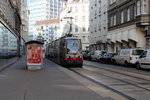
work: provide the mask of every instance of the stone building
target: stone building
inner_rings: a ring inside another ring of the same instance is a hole
[[[27,0],[21,0],[21,7],[20,11],[22,23],[21,28],[21,34],[22,38],[24,41],[28,41],[28,20],[29,22],[28,18],[29,12],[27,8]]]
[[[59,27],[62,29],[60,29],[63,36],[70,33],[77,37],[81,39],[82,43],[82,49],[85,50],[90,48],[88,48],[89,46],[89,0],[69,0],[69,1],[65,3],[60,13],[60,26],[65,26],[63,27]]]
[[[108,51],[111,52],[116,52],[120,49],[125,48],[150,48],[150,38],[149,34],[150,34],[149,28],[150,22],[150,10],[149,12],[150,6],[150,0],[111,0],[109,1],[108,12],[108,37],[107,35]]]
[[[38,36],[42,36],[45,41],[44,42],[44,48],[47,46],[45,45],[59,38],[60,36],[58,29],[59,31],[59,19],[52,19],[50,20],[45,20],[37,21],[34,27],[35,30],[34,31],[35,35],[36,33],[34,40],[36,40]]]
[[[101,50],[107,50],[106,38],[108,31],[108,21],[107,16],[108,0],[90,0],[89,11],[90,11],[89,16],[89,21],[90,25],[89,23],[90,29],[89,37],[90,47],[90,51]]]
[[[0,67],[7,66],[17,60],[18,55],[21,55],[19,54],[20,52],[20,41],[21,37],[20,32],[21,21],[20,14],[20,1],[18,0],[0,0]]]

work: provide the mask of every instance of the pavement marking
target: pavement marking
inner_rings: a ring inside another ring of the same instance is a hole
[[[86,79],[79,75],[65,68],[61,67],[58,68],[63,71],[73,78],[75,79],[85,86],[91,90],[95,92],[99,95],[103,97],[110,97],[114,99],[115,100],[128,100],[128,99],[110,90],[105,88],[105,87],[102,86],[93,82],[88,80],[89,79]]]

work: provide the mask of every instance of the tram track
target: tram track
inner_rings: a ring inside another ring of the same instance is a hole
[[[111,91],[116,93],[120,95],[129,100],[136,100],[136,99],[123,93],[112,88],[108,86],[93,79],[88,77],[88,76],[85,75],[71,68],[69,68],[69,70],[81,76],[86,79],[88,79],[88,80],[100,85],[106,88],[107,89],[111,90]]]
[[[112,72],[116,74],[117,73],[117,74],[125,75],[125,76],[132,77],[132,78],[140,79],[144,81],[149,81],[150,84],[150,79],[146,79],[146,78],[144,78],[144,76],[150,77],[150,75],[145,75],[146,74],[136,73],[136,72],[132,72],[132,74],[134,73],[134,74],[138,74],[143,76],[143,78],[140,77],[138,77],[134,75],[128,74],[125,73],[125,70],[121,70],[119,69],[119,70],[118,69],[117,70],[116,69],[115,70],[109,69],[109,68],[102,68],[102,67],[98,67],[94,65],[87,65],[87,64],[83,64],[87,66],[93,68],[93,67],[99,69],[105,70],[110,72]],[[129,73],[128,71],[126,71],[127,72]],[[123,71],[124,71],[124,72]],[[130,73],[131,73],[131,72]],[[143,76],[144,75],[144,76]]]
[[[145,90],[150,91],[150,89],[148,89],[133,83],[134,82],[130,82],[117,78],[113,78],[115,77],[111,76],[97,72],[95,73],[99,73],[97,74],[102,75],[115,80],[125,83],[131,85],[135,86],[139,88],[141,88]],[[135,83],[136,83],[136,82],[135,81]],[[150,84],[150,83],[149,82],[149,84]]]
[[[150,76],[150,75],[141,74],[141,73],[132,72],[132,74],[127,73],[123,72],[123,73],[119,70],[121,69],[114,70],[107,68],[105,68],[101,67],[103,68],[94,65],[90,65],[84,64],[86,66],[82,68],[84,69],[77,68],[79,69],[74,68],[70,68],[70,70],[89,80],[94,82],[104,87],[125,97],[130,100],[138,100],[133,97],[123,92],[111,87],[111,85],[108,85],[102,82],[100,82],[94,78],[88,76],[91,76],[86,73],[84,73],[84,71],[86,72],[86,70],[90,72],[90,73],[94,73],[98,76],[96,77],[101,77],[103,76],[116,81],[123,83],[126,85],[132,86],[138,88],[141,92],[143,91],[147,93],[148,92],[149,94],[150,90],[150,86],[149,88],[147,88],[142,85],[150,85],[150,79],[148,77]],[[131,83],[130,80],[124,80],[124,78],[131,79]],[[137,80],[141,81],[138,84]],[[133,74],[138,74],[138,76],[137,76]],[[90,70],[93,69],[96,68],[95,70]],[[141,75],[142,75],[142,77],[138,77]],[[121,76],[119,77],[114,77],[116,76]],[[139,91],[137,90],[135,88],[135,91]],[[144,78],[145,75],[147,78]],[[120,77],[124,77],[123,79]],[[133,92],[134,90],[134,89],[132,90]],[[114,76],[112,75],[115,74]],[[124,71],[123,69],[122,71]],[[100,71],[101,70],[103,71]],[[108,74],[109,73],[111,74]]]
[[[103,64],[104,63],[94,62],[94,63],[93,62],[90,62],[91,64],[86,64],[84,63],[84,65],[88,65],[88,66],[95,66],[96,63],[96,67],[100,65],[100,66],[104,66],[99,68],[107,68],[107,69],[112,69],[112,67],[109,66],[113,66],[113,68],[115,68],[115,70],[121,70],[121,71],[131,72],[131,73],[136,73],[141,75],[147,75],[147,76],[150,76],[149,72],[150,70],[147,69],[147,70],[143,71],[146,72],[146,73],[143,73],[139,71],[142,71],[142,70],[138,70],[138,71],[133,70],[133,69],[136,69],[131,67],[124,67],[119,65],[113,65],[113,64]],[[130,69],[126,69],[126,68],[130,68]],[[86,61],[87,63],[88,61]],[[147,71],[147,70],[149,70]],[[92,63],[93,63],[93,64]],[[94,65],[93,64],[94,64]],[[131,70],[132,69],[132,70]],[[147,73],[148,72],[148,73]]]

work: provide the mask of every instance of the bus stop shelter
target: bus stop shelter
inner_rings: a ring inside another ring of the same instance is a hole
[[[43,42],[38,41],[34,40],[32,40],[27,42],[26,43],[26,61],[27,65],[26,63],[26,69],[29,70],[36,70],[44,68],[43,67],[43,59],[42,54],[43,56],[42,48]]]

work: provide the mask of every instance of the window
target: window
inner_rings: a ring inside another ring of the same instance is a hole
[[[110,21],[110,26],[113,26],[113,16],[111,16]]]
[[[78,12],[78,7],[75,7],[75,12]]]
[[[88,31],[90,31],[90,28],[88,26]]]
[[[137,3],[137,15],[136,13],[137,16],[140,15],[140,8],[141,10],[140,5],[140,0],[138,0]]]
[[[116,24],[116,15],[114,15],[114,27]]]
[[[78,17],[76,16],[75,18],[75,22],[78,22]]]
[[[84,36],[82,37],[83,41],[86,41],[86,37]]]
[[[124,21],[124,12],[122,10],[121,15],[121,23],[125,22]]]
[[[147,54],[147,51],[146,51],[139,57],[141,58],[145,58]]]
[[[85,32],[86,30],[85,26],[84,28],[83,26],[82,31]]]
[[[127,13],[127,21],[130,21],[130,8],[128,8]]]
[[[110,5],[116,2],[116,0],[110,0]]]
[[[82,16],[82,21],[85,22],[85,16]]]
[[[149,10],[148,5],[148,0],[142,0],[142,4],[143,2],[142,7],[142,14],[148,14],[149,11],[148,8]]]
[[[78,32],[78,26],[75,27],[75,32]]]
[[[136,16],[136,6],[134,6],[134,19]]]
[[[82,12],[85,12],[85,6],[82,7]]]

